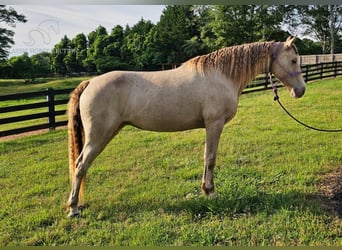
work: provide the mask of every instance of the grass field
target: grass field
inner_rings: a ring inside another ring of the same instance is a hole
[[[0,95],[6,95],[18,93],[31,92],[45,90],[48,88],[60,89],[71,88],[75,87],[80,82],[85,79],[89,79],[90,77],[69,77],[67,78],[40,78],[36,79],[35,83],[25,83],[25,80],[21,79],[0,79]]]
[[[274,101],[271,91],[241,96],[238,114],[225,128],[221,138],[215,174],[216,185],[219,196],[216,200],[208,200],[201,193],[202,163],[205,133],[202,129],[177,133],[154,133],[127,127],[108,145],[89,170],[86,192],[87,208],[83,210],[81,218],[67,219],[64,206],[69,193],[67,141],[67,132],[63,130],[9,141],[0,141],[0,246],[17,245],[171,245],[186,245],[205,246],[228,245],[256,246],[263,245],[329,245],[342,246],[342,221],[338,214],[326,208],[326,198],[321,191],[321,184],[324,176],[342,167],[342,133],[321,133],[309,130],[298,125],[286,115]],[[283,103],[299,118],[313,125],[332,129],[342,127],[342,77],[309,84],[305,96],[297,101],[290,98],[287,90],[281,89],[279,94]]]

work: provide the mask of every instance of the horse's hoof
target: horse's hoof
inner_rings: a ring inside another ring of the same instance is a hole
[[[67,217],[67,218],[71,218],[69,219],[74,218],[81,216],[80,215],[79,211],[78,213],[72,213],[70,212]]]
[[[214,190],[212,193],[211,191],[208,195],[208,198],[211,199],[215,199],[219,196],[218,195]]]
[[[217,198],[217,194],[214,189],[214,186],[212,186],[209,188],[206,187],[205,182],[202,182],[202,190],[206,196],[210,199],[213,199]]]
[[[81,216],[80,215],[80,213],[78,209],[76,210],[70,209],[70,211],[67,217],[68,218],[73,218]]]

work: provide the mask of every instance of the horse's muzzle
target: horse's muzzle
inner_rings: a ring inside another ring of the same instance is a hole
[[[306,87],[305,89],[305,86],[302,87],[294,88],[291,89],[291,96],[295,98],[300,98],[304,95]]]

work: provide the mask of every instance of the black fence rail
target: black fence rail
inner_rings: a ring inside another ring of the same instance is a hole
[[[305,82],[308,82],[320,79],[341,76],[342,74],[342,61],[337,62],[333,62],[321,63],[309,65],[305,65],[301,66],[303,78],[304,78]],[[258,77],[253,81],[244,89],[243,94],[265,90],[272,88],[269,81],[269,76],[266,74]],[[279,84],[279,81],[273,77],[273,81],[280,85],[277,87],[283,87],[283,85]]]
[[[70,92],[74,89],[64,89],[60,90],[48,89],[47,90],[34,92],[24,93],[2,96],[0,96],[0,103],[4,103],[7,101],[17,100],[15,101],[29,100],[33,103],[14,105],[9,106],[0,105],[0,127],[7,124],[11,124],[33,120],[34,125],[23,125],[25,127],[11,128],[0,130],[0,137],[43,129],[48,129],[53,130],[57,127],[67,125],[67,120],[56,121],[59,116],[65,116],[66,112],[65,108],[57,110],[59,106],[64,106],[68,101]],[[26,112],[26,114],[18,114],[18,111]],[[44,118],[42,123],[42,118]]]
[[[32,131],[44,129],[54,130],[57,127],[67,125],[66,109],[66,105],[69,99],[69,94],[74,89],[64,89],[60,90],[49,89],[42,91],[1,96],[0,97],[0,137]],[[342,75],[342,61],[338,62],[322,63],[302,66],[302,73],[305,80],[307,82],[330,77],[336,77]],[[267,90],[273,88],[270,84],[268,74],[263,75],[258,77],[246,87],[242,94]],[[282,87],[276,79],[272,79],[278,84],[278,87]],[[31,121],[33,124],[27,125],[27,121]],[[20,127],[20,122],[24,122],[24,125]],[[24,102],[24,104],[17,104],[17,103]],[[15,99],[16,104],[12,103]]]

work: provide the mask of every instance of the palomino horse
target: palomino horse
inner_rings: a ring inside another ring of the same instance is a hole
[[[84,182],[86,173],[91,164],[112,138],[126,125],[131,125],[141,129],[160,132],[181,131],[199,128],[206,128],[206,138],[204,158],[204,171],[202,181],[202,189],[206,195],[215,196],[213,176],[217,150],[221,133],[225,124],[233,118],[237,111],[239,96],[248,83],[260,73],[271,72],[291,90],[291,95],[296,98],[302,97],[305,91],[305,83],[301,74],[297,48],[293,45],[295,37],[290,37],[284,42],[260,42],[224,48],[205,55],[195,57],[187,61],[178,68],[166,71],[152,72],[133,72],[113,71],[83,82],[73,91],[68,105],[69,155],[70,174],[72,186],[68,204],[70,211],[68,216],[72,217],[79,214],[78,207],[84,205]]]

